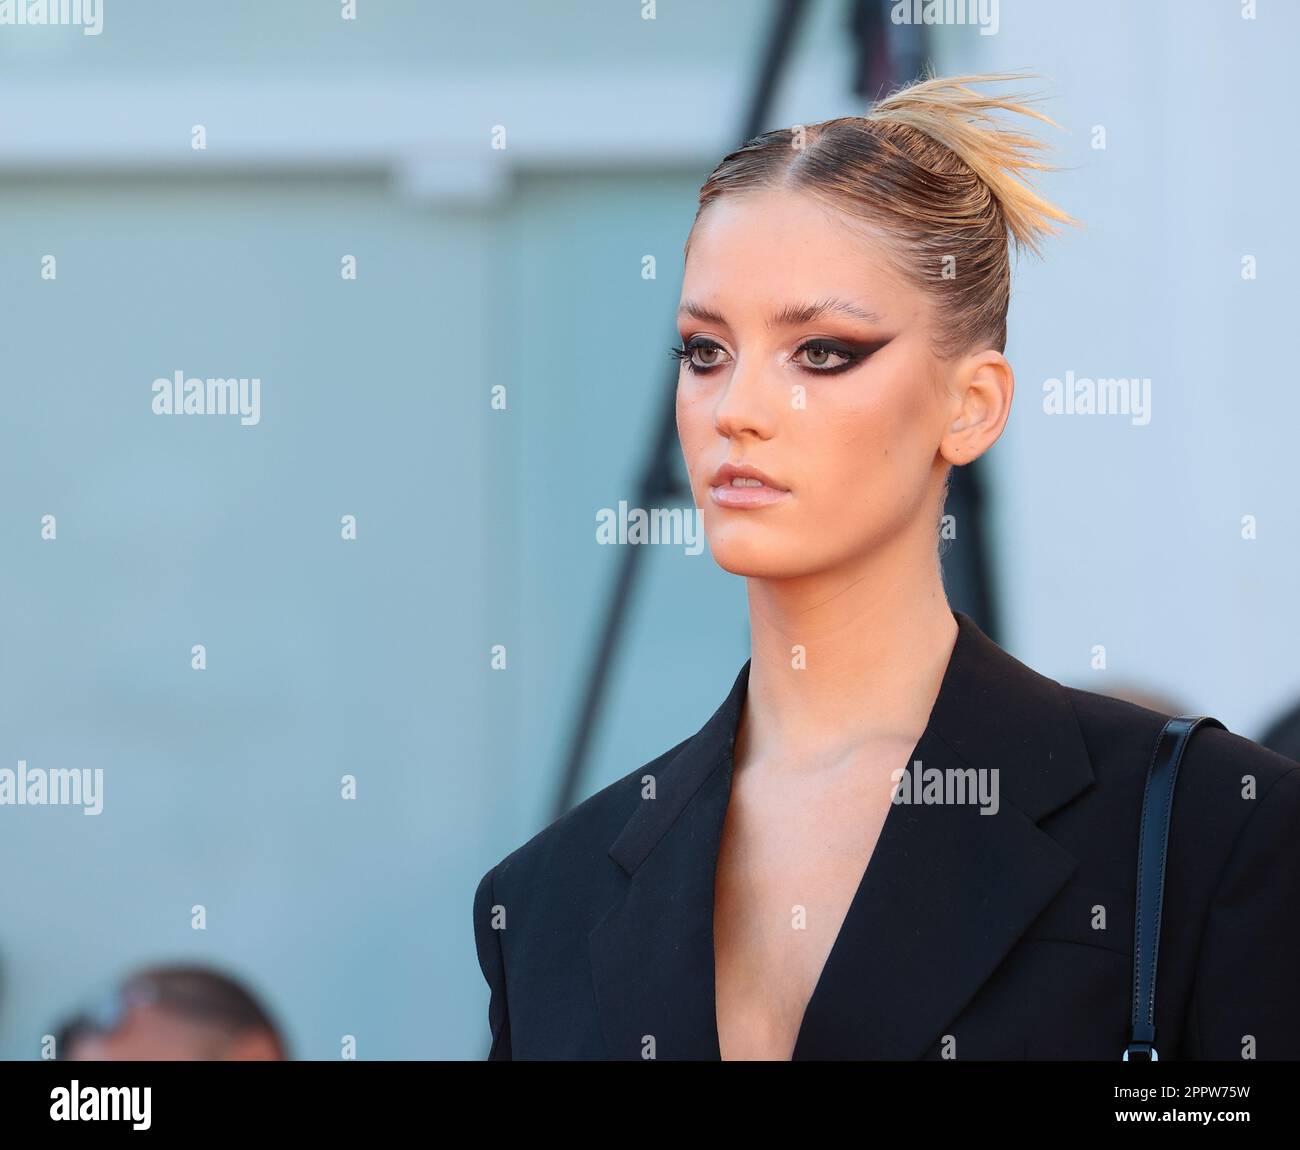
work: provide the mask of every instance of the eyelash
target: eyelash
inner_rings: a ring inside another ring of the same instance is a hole
[[[866,358],[867,353],[848,350],[829,341],[814,339],[801,344],[794,354],[810,350],[827,352],[842,357],[845,361],[832,367],[814,367],[799,365],[808,374],[833,375],[850,370]],[[709,375],[721,365],[717,364],[706,367],[695,365],[691,357],[693,352],[701,348],[716,348],[724,351],[715,341],[700,337],[695,337],[682,345],[670,348],[670,354],[684,364],[691,373],[698,375]]]

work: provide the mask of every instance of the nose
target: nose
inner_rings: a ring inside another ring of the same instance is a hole
[[[730,439],[750,435],[760,439],[769,439],[775,433],[778,415],[778,405],[783,401],[772,381],[764,377],[760,367],[747,367],[737,361],[723,388],[714,409],[714,426],[720,436]]]

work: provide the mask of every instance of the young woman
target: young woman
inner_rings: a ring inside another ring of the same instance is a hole
[[[1120,1059],[1129,1039],[1139,819],[1146,773],[1166,714],[1062,685],[1020,663],[947,604],[937,549],[949,471],[986,453],[1006,425],[1015,384],[1005,350],[1010,241],[1030,247],[1067,218],[1020,179],[1039,144],[1002,126],[996,111],[1046,116],[964,85],[996,77],[930,78],[888,96],[865,115],[763,134],[726,157],[706,182],[687,245],[680,314],[678,431],[715,561],[746,580],[753,651],[721,705],[699,732],[584,802],[489,870],[474,897],[475,942],[490,994],[492,1059]],[[1155,1024],[1161,1059],[1300,1058],[1300,765],[1222,729],[1200,728],[1188,745],[1178,782],[1168,850]]]

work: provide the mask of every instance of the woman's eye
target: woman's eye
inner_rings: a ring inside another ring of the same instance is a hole
[[[822,371],[846,366],[854,360],[853,356],[848,352],[820,344],[805,344],[795,352],[795,356],[804,355],[808,357],[804,362],[803,366]]]
[[[799,346],[791,360],[812,374],[833,374],[850,369],[862,360],[864,353],[819,342],[809,342]],[[709,341],[697,340],[672,349],[672,354],[685,364],[688,370],[697,374],[707,374],[723,364],[728,354],[720,345]]]
[[[720,365],[725,352],[719,345],[709,342],[692,342],[681,347],[673,348],[671,353],[678,359],[683,362],[692,373],[707,373]]]

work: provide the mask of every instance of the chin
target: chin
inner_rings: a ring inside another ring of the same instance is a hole
[[[818,569],[818,565],[810,561],[809,551],[794,544],[788,539],[778,541],[753,530],[723,530],[715,535],[706,531],[711,553],[718,566],[734,575],[757,578],[778,579],[808,574]]]

